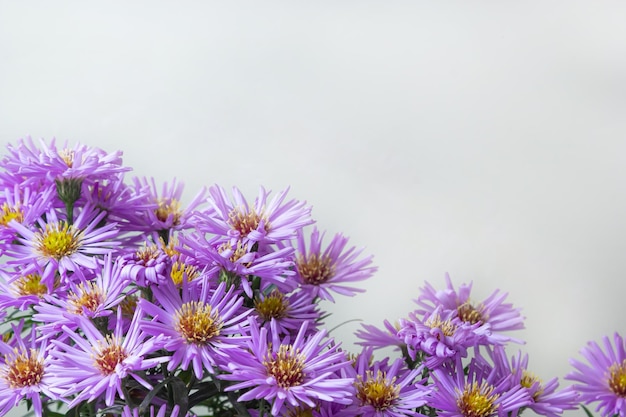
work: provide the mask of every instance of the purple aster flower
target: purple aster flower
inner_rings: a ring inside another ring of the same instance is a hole
[[[136,250],[128,251],[121,256],[122,272],[122,276],[128,278],[139,286],[146,287],[150,285],[164,282],[168,279],[167,275],[171,264],[171,258],[169,254],[168,247],[163,240],[158,237],[154,236],[153,239],[156,243],[146,240],[142,246]]]
[[[422,352],[426,355],[424,363],[431,370],[436,368],[446,361],[458,357],[466,357],[468,348],[476,346],[480,340],[486,333],[486,329],[479,323],[470,324],[459,320],[455,310],[448,310],[444,313],[441,305],[439,306],[422,320],[418,318],[416,313],[411,313],[410,318],[400,320],[400,329],[397,336],[403,337],[408,349],[409,356],[415,361],[418,352]]]
[[[242,342],[242,328],[247,323],[244,319],[249,312],[240,310],[244,299],[234,295],[232,287],[226,292],[225,283],[221,283],[213,292],[208,285],[203,285],[200,290],[183,282],[182,291],[171,281],[153,287],[153,294],[160,307],[144,299],[139,300],[138,307],[154,319],[143,324],[144,332],[156,336],[162,334],[165,338],[163,348],[173,353],[167,366],[170,372],[180,365],[184,371],[191,365],[197,378],[202,379],[205,370],[212,374],[227,349],[237,348]]]
[[[296,272],[296,277],[300,284],[302,289],[310,293],[313,298],[317,297],[334,302],[330,290],[343,295],[352,296],[365,290],[353,287],[344,284],[365,280],[372,276],[377,268],[370,265],[372,261],[372,256],[359,259],[362,250],[356,250],[355,246],[346,250],[348,239],[337,233],[328,246],[322,251],[322,242],[324,234],[320,234],[315,227],[310,238],[310,244],[307,250],[303,232],[299,231],[297,235]]]
[[[94,255],[101,255],[112,252],[119,242],[111,240],[118,234],[115,224],[98,225],[107,213],[95,211],[92,207],[86,206],[81,210],[73,225],[59,219],[55,211],[49,211],[46,215],[46,220],[41,219],[37,220],[38,228],[32,230],[15,221],[10,221],[9,226],[16,230],[19,235],[18,242],[7,247],[6,255],[13,257],[6,263],[16,265],[23,265],[23,273],[41,273],[42,282],[51,284],[58,270],[61,277],[67,279],[67,273],[75,271],[81,268],[96,269],[97,259]]]
[[[259,328],[255,320],[249,318],[251,337],[246,343],[247,349],[236,349],[228,352],[229,359],[227,364],[222,366],[228,372],[219,376],[223,380],[240,381],[227,387],[227,391],[243,390],[237,401],[243,402],[255,399],[263,399],[272,403],[270,414],[276,416],[281,415],[287,406],[298,407],[305,405],[313,408],[318,400],[346,404],[351,402],[353,378],[338,378],[338,372],[345,367],[350,366],[346,356],[331,339],[327,339],[324,330],[306,337],[308,322],[304,322],[296,337],[292,340],[289,336],[281,340],[278,332],[274,326],[269,334],[267,328]]]
[[[28,187],[16,184],[13,188],[6,188],[0,195],[0,256],[4,250],[4,246],[14,240],[17,236],[17,232],[12,228],[8,226],[12,220],[28,227],[35,223],[44,213],[52,207],[52,202],[54,189],[51,187],[39,191],[35,191]]]
[[[446,274],[447,289],[438,291],[427,282],[416,302],[422,309],[416,310],[418,314],[432,313],[438,306],[442,306],[444,310],[456,310],[456,315],[461,321],[471,324],[480,323],[489,325],[490,332],[480,344],[504,344],[509,341],[523,344],[523,341],[502,334],[499,332],[524,329],[524,318],[518,309],[513,308],[512,304],[503,302],[507,295],[497,290],[485,300],[479,303],[473,303],[470,298],[472,284],[460,286],[458,292],[454,287],[448,274]]]
[[[25,310],[40,303],[43,299],[45,295],[52,294],[56,287],[50,283],[42,283],[41,279],[41,275],[37,273],[23,274],[21,268],[10,268],[6,267],[0,270],[0,309],[15,308],[21,310]]]
[[[576,392],[570,387],[557,391],[558,385],[558,378],[553,378],[545,383],[528,370],[528,355],[518,351],[516,355],[511,357],[510,362],[503,347],[496,345],[492,349],[488,349],[489,355],[492,359],[494,366],[502,379],[512,374],[513,376],[509,383],[513,386],[521,385],[529,393],[531,401],[527,408],[531,409],[537,414],[544,415],[550,417],[559,417],[566,410],[572,410],[577,408],[578,402],[578,397]]]
[[[107,406],[112,406],[117,396],[124,400],[123,380],[130,376],[148,389],[152,389],[151,384],[140,376],[141,371],[151,368],[167,360],[167,357],[148,357],[162,347],[162,337],[149,337],[142,329],[142,313],[138,310],[126,332],[121,325],[121,310],[118,308],[118,324],[112,333],[104,335],[86,318],[81,316],[76,319],[80,322],[80,333],[63,325],[63,329],[67,337],[63,340],[51,340],[53,347],[49,354],[54,358],[49,369],[53,379],[54,391],[69,403],[70,408],[85,400],[92,401],[102,398]]]
[[[263,291],[270,286],[277,286],[281,291],[289,292],[295,289],[298,284],[290,277],[294,276],[292,255],[294,250],[290,247],[264,252],[253,250],[254,245],[250,242],[237,241],[234,245],[231,241],[223,241],[207,240],[205,235],[200,233],[192,233],[181,238],[181,252],[193,257],[199,262],[207,266],[207,275],[217,277],[229,277],[232,284],[241,285],[244,291],[248,297],[253,298],[253,290],[247,277],[258,277],[261,281],[259,289]]]
[[[56,395],[50,389],[54,381],[50,374],[50,359],[47,353],[48,347],[48,339],[44,338],[40,339],[36,338],[36,330],[34,326],[24,339],[21,335],[21,325],[13,328],[13,339],[8,343],[0,340],[0,352],[4,358],[0,365],[0,415],[4,415],[23,400],[31,400],[36,417],[42,417],[42,396],[45,398],[56,399]]]
[[[293,238],[297,230],[314,222],[310,216],[311,208],[306,206],[304,202],[299,202],[295,200],[284,202],[288,189],[281,192],[268,202],[268,193],[261,187],[258,196],[253,204],[249,204],[237,188],[233,188],[233,202],[231,202],[223,188],[216,185],[209,189],[211,209],[207,210],[199,219],[198,229],[208,233],[212,233],[222,237],[226,240],[258,242],[262,244],[274,243]]]
[[[408,370],[400,357],[389,366],[387,357],[381,361],[374,361],[371,348],[365,348],[356,360],[354,371],[348,374],[355,377],[355,386],[354,402],[339,414],[343,416],[386,417],[424,416],[415,410],[425,405],[431,389],[421,384],[419,380],[421,369]]]
[[[66,141],[62,148],[58,150],[54,138],[47,144],[42,138],[39,142],[39,148],[29,136],[28,138],[19,141],[17,146],[8,145],[9,154],[2,159],[2,166],[9,171],[17,173],[27,179],[28,183],[43,179],[50,183],[70,179],[78,179],[87,183],[99,180],[115,178],[118,174],[131,170],[122,166],[122,152],[120,151],[108,154],[100,149],[80,144],[76,144],[73,148],[69,148]]]
[[[532,403],[529,393],[521,384],[512,384],[513,375],[509,375],[503,378],[494,368],[473,359],[468,366],[467,375],[460,360],[457,356],[455,363],[447,362],[432,372],[434,389],[428,402],[428,407],[436,409],[438,417],[484,417],[517,415],[518,411]]]
[[[84,316],[90,319],[101,317],[107,317],[113,314],[115,307],[121,303],[127,295],[123,292],[129,284],[129,280],[121,276],[121,269],[119,263],[113,260],[111,255],[105,255],[103,265],[97,265],[95,271],[86,271],[91,275],[85,276],[81,270],[77,270],[68,284],[68,290],[66,294],[57,293],[53,296],[44,296],[45,300],[35,307],[36,312],[33,316],[33,320],[43,323],[40,327],[43,333],[59,331],[64,325],[72,329],[79,327],[80,321],[76,320],[76,316]],[[129,293],[135,292],[133,288]]]
[[[392,347],[396,350],[401,350],[406,349],[406,344],[403,337],[398,336],[398,332],[400,328],[400,324],[397,322],[395,326],[387,320],[383,321],[384,329],[381,329],[373,325],[365,324],[361,324],[363,329],[355,331],[355,336],[361,340],[355,343],[364,347],[370,347],[375,350]]]
[[[150,179],[144,178],[134,178],[133,180],[137,194],[142,195],[147,194],[147,199],[146,203],[156,204],[156,208],[151,210],[146,210],[142,212],[143,222],[136,224],[143,230],[156,231],[166,240],[170,230],[181,230],[195,227],[191,220],[195,216],[195,211],[204,200],[205,189],[203,189],[198,193],[187,207],[183,208],[181,204],[184,184],[174,179],[169,183],[164,183],[159,193],[154,177]]]
[[[580,400],[588,404],[599,402],[596,411],[600,411],[602,416],[606,417],[626,415],[626,346],[623,338],[616,332],[613,337],[613,345],[607,336],[603,337],[603,343],[602,347],[595,342],[591,341],[580,352],[588,363],[573,359],[569,361],[575,369],[564,378],[577,382],[572,387],[580,393]]]
[[[296,334],[300,329],[304,321],[309,321],[308,331],[312,333],[317,331],[317,327],[320,323],[322,315],[319,310],[318,304],[314,302],[306,292],[299,291],[289,294],[285,294],[276,289],[266,294],[260,292],[254,301],[254,314],[263,327],[275,326],[280,335]]]

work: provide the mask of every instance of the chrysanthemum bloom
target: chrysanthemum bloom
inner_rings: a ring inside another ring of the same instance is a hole
[[[146,333],[156,336],[161,335],[165,337],[164,348],[172,353],[167,370],[172,371],[180,365],[184,371],[191,365],[197,378],[202,379],[205,369],[210,373],[214,373],[214,368],[227,350],[238,347],[242,342],[241,331],[249,311],[242,311],[243,298],[234,295],[232,288],[226,291],[225,283],[220,284],[215,290],[210,290],[207,284],[200,289],[183,282],[182,291],[172,281],[153,287],[153,294],[160,307],[144,299],[139,300],[139,308],[155,319],[144,323],[142,328]]]
[[[243,390],[237,401],[243,402],[255,399],[263,399],[271,403],[271,414],[275,416],[282,415],[286,406],[299,407],[305,405],[313,408],[317,401],[324,401],[349,404],[353,390],[353,378],[341,378],[337,375],[340,370],[350,365],[344,352],[338,350],[338,346],[333,343],[332,339],[326,339],[326,332],[322,330],[306,338],[308,322],[304,322],[296,337],[292,339],[288,337],[282,340],[274,326],[269,335],[267,328],[260,328],[254,319],[250,318],[251,339],[246,342],[247,349],[236,349],[228,352],[229,359],[227,365],[222,365],[227,372],[219,376],[223,380],[240,381],[227,387],[227,391]]]
[[[49,372],[49,358],[47,354],[48,339],[37,339],[34,326],[25,340],[20,334],[20,328],[13,328],[13,340],[8,344],[0,340],[0,353],[4,356],[0,364],[0,415],[4,415],[23,400],[31,400],[36,417],[42,417],[42,396],[55,400],[56,396],[49,388],[54,381]]]
[[[428,406],[437,409],[438,417],[484,417],[516,415],[518,411],[532,403],[529,393],[519,384],[515,385],[511,384],[512,374],[503,379],[491,369],[478,366],[475,361],[471,360],[466,376],[460,358],[456,358],[456,365],[448,362],[432,372],[434,385],[431,397],[428,401]]]
[[[16,238],[17,233],[15,229],[8,226],[11,221],[15,221],[27,227],[33,224],[47,211],[51,208],[53,196],[54,188],[50,187],[39,191],[35,191],[28,187],[17,184],[12,188],[6,188],[0,195],[0,256],[4,251],[4,246]]]
[[[131,170],[122,166],[122,152],[118,151],[108,154],[100,149],[80,144],[76,144],[73,148],[69,148],[66,141],[61,149],[57,148],[55,139],[51,140],[49,145],[42,138],[37,146],[29,136],[19,141],[16,147],[10,144],[6,147],[10,153],[2,159],[2,166],[9,171],[18,173],[30,181],[41,179],[51,182],[56,180],[75,179],[85,180],[88,184],[93,181],[113,178],[119,174]]]
[[[337,233],[328,246],[322,250],[322,242],[324,234],[320,234],[315,227],[310,238],[310,244],[307,249],[303,232],[299,231],[297,235],[296,268],[296,278],[304,291],[309,292],[312,297],[328,300],[334,302],[331,291],[348,296],[352,296],[359,292],[365,291],[345,284],[364,280],[372,276],[377,268],[370,265],[372,261],[372,256],[358,259],[362,251],[353,247],[345,249],[349,239]]]
[[[409,356],[414,360],[419,352],[423,352],[426,356],[424,360],[425,365],[431,370],[440,366],[444,362],[459,357],[463,358],[467,356],[467,349],[477,345],[482,337],[489,331],[478,323],[469,324],[458,319],[456,312],[452,310],[443,311],[443,307],[439,306],[431,314],[427,314],[423,320],[418,318],[415,312],[410,314],[408,319],[401,319],[398,336],[403,337],[408,349]]]
[[[288,189],[283,191],[268,201],[268,193],[261,187],[258,196],[253,204],[249,204],[237,188],[233,187],[233,203],[228,197],[226,191],[216,184],[209,189],[210,196],[208,200],[212,207],[204,212],[199,218],[198,229],[203,232],[211,233],[221,236],[226,240],[258,242],[263,245],[270,244],[293,238],[297,230],[305,226],[313,223],[310,213],[312,208],[306,206],[304,202],[293,200],[284,202]]]
[[[104,335],[87,319],[81,316],[76,319],[80,322],[80,333],[65,326],[63,330],[71,341],[51,340],[54,348],[50,350],[50,354],[55,360],[51,362],[50,369],[55,392],[68,402],[70,408],[85,400],[92,401],[102,398],[107,406],[111,406],[117,397],[124,399],[123,381],[130,376],[148,389],[152,389],[151,384],[140,376],[141,371],[151,368],[167,360],[167,357],[148,357],[162,347],[162,337],[149,337],[142,329],[142,315],[138,310],[126,332],[122,327],[121,312],[118,308],[118,324],[112,333]]]
[[[613,345],[607,336],[603,337],[603,347],[592,341],[588,343],[586,347],[582,349],[581,353],[588,363],[584,363],[578,360],[570,359],[571,364],[575,369],[564,378],[578,382],[572,386],[580,393],[580,400],[588,404],[599,402],[596,411],[600,411],[603,417],[620,416],[626,415],[626,346],[623,338],[616,332],[613,337]]]
[[[509,383],[513,386],[520,384],[530,394],[531,402],[526,408],[532,409],[536,414],[544,415],[550,417],[560,417],[565,410],[572,410],[578,408],[578,397],[576,392],[570,387],[557,391],[558,385],[558,378],[552,378],[546,384],[528,370],[528,355],[518,351],[516,355],[511,357],[510,362],[502,346],[495,346],[491,349],[488,349],[489,354],[492,359],[494,368],[499,375],[503,379],[512,374],[513,376]]]
[[[257,317],[262,326],[269,329],[272,322],[281,335],[294,334],[299,331],[304,321],[309,321],[308,332],[316,332],[322,315],[319,310],[318,304],[313,302],[309,295],[305,292],[299,291],[289,294],[285,294],[277,289],[275,289],[267,294],[260,293],[254,301],[254,310],[253,314]]]
[[[392,347],[396,350],[401,351],[407,347],[403,337],[398,336],[398,332],[400,328],[399,322],[394,325],[387,320],[383,321],[384,329],[381,329],[373,325],[365,324],[361,324],[362,328],[355,332],[355,336],[361,340],[356,342],[355,343],[364,347],[370,347],[375,350]]]
[[[195,258],[198,262],[207,266],[207,275],[220,280],[226,280],[230,285],[240,286],[249,298],[253,297],[252,285],[249,281],[249,277],[255,277],[260,281],[257,289],[263,291],[272,285],[284,292],[290,292],[298,286],[294,279],[293,262],[292,258],[293,248],[289,247],[262,252],[252,249],[255,245],[251,242],[235,242],[211,239],[207,240],[206,236],[202,233],[191,233],[180,238],[180,248],[181,252]]]
[[[472,302],[470,296],[472,284],[460,286],[458,292],[454,287],[448,274],[446,274],[447,289],[438,291],[428,283],[421,289],[421,293],[416,302],[422,308],[415,311],[419,314],[431,314],[438,306],[442,306],[444,310],[454,310],[461,321],[471,324],[480,323],[489,325],[490,334],[485,335],[482,344],[504,344],[510,341],[523,344],[523,341],[500,333],[506,331],[524,329],[524,318],[521,314],[520,309],[513,308],[512,304],[504,303],[507,294],[497,290],[485,300],[479,303]]]
[[[86,206],[81,210],[73,225],[58,218],[55,211],[46,212],[46,220],[41,219],[37,221],[38,227],[33,230],[13,221],[9,223],[10,227],[14,228],[21,237],[17,238],[18,243],[8,246],[6,254],[14,259],[7,260],[7,264],[22,265],[24,273],[41,273],[42,283],[52,283],[57,272],[66,280],[68,272],[77,270],[81,268],[95,269],[97,261],[95,255],[101,255],[112,252],[119,242],[112,239],[119,233],[114,224],[99,225],[107,213],[95,211],[92,207]]]
[[[340,413],[346,416],[384,417],[423,416],[416,409],[424,405],[431,390],[417,381],[422,369],[409,370],[403,362],[402,358],[398,358],[389,366],[386,358],[382,361],[373,361],[372,348],[366,348],[357,358],[353,374],[355,379],[354,386],[355,390],[354,402]]]
[[[133,282],[140,286],[145,287],[150,285],[167,281],[169,276],[167,276],[171,263],[171,258],[167,250],[167,244],[155,234],[153,241],[146,240],[143,245],[136,249],[127,250],[121,257],[122,271],[122,276],[128,278]]]

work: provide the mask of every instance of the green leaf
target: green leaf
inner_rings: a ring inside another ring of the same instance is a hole
[[[592,413],[590,411],[585,405],[581,404],[580,406],[585,412],[588,417],[594,417]]]

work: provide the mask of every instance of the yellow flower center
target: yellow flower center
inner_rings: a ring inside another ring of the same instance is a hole
[[[479,322],[485,322],[486,318],[482,314],[479,308],[474,307],[469,301],[457,307],[458,316],[460,320],[471,324],[475,324]]]
[[[58,260],[64,257],[71,255],[80,249],[82,232],[73,226],[63,222],[46,224],[46,230],[36,235],[38,251],[44,256]]]
[[[522,387],[529,389],[538,382],[538,387],[537,391],[533,395],[533,399],[536,400],[543,392],[543,385],[538,377],[529,371],[523,369],[522,374],[521,382],[520,383]]]
[[[467,417],[487,417],[492,415],[497,411],[498,405],[494,402],[498,399],[499,395],[493,393],[494,387],[484,382],[480,385],[475,382],[466,386],[464,390],[457,398],[457,406],[462,416]]]
[[[120,305],[123,316],[132,318],[134,316],[136,308],[138,301],[138,297],[134,295],[126,295],[119,305]]]
[[[218,253],[222,254],[227,251],[233,251],[229,258],[230,261],[234,263],[238,261],[242,257],[248,253],[248,247],[247,243],[242,245],[242,242],[238,240],[237,242],[237,246],[234,250],[231,242],[226,242],[222,244],[218,247]],[[250,262],[244,265],[249,267]]]
[[[199,301],[191,301],[183,304],[179,310],[175,314],[176,329],[186,341],[188,343],[199,345],[205,345],[209,343],[211,339],[219,335],[223,324],[217,310],[212,308],[212,306]]]
[[[21,277],[15,281],[14,285],[15,291],[21,296],[33,295],[41,297],[49,291],[46,285],[41,283],[41,275],[33,273],[35,274],[29,274]]]
[[[267,233],[269,229],[269,224],[263,212],[257,214],[254,208],[250,211],[247,211],[242,208],[233,208],[229,214],[228,222],[233,230],[235,230],[239,232],[241,236],[246,236],[251,232],[258,229],[259,224],[261,220],[265,220],[264,229]]]
[[[0,225],[4,226],[6,227],[10,221],[15,220],[20,223],[23,222],[23,213],[19,206],[17,207],[11,207],[5,202],[0,210]]]
[[[58,150],[58,154],[61,159],[65,162],[68,167],[68,168],[72,168],[75,156],[75,152],[71,150],[67,149],[63,149],[59,151]]]
[[[626,359],[620,364],[617,363],[612,365],[609,369],[609,378],[608,382],[610,390],[620,397],[626,397]]]
[[[365,380],[361,375],[357,376],[357,381],[355,382],[356,394],[362,405],[370,405],[378,411],[382,411],[392,406],[399,396],[399,388],[395,383],[395,377],[390,381],[386,381],[386,374],[379,370],[375,377],[372,371],[367,371]]]
[[[282,293],[278,290],[274,290],[262,300],[256,299],[255,302],[255,310],[264,321],[268,321],[272,318],[278,319],[286,317],[287,315],[289,304]]]
[[[185,264],[184,262],[176,261],[172,264],[170,275],[173,282],[177,285],[181,285],[185,277],[188,283],[200,275],[200,272],[196,266]]]
[[[281,345],[276,353],[269,350],[263,363],[267,371],[268,376],[273,376],[280,387],[285,388],[301,385],[304,381],[305,376],[304,369],[304,364],[305,358],[296,350],[294,350],[292,345]]]
[[[119,341],[115,339],[111,336],[107,334],[105,341],[100,343],[94,356],[94,365],[105,375],[109,375],[115,372],[116,366],[125,360],[128,356],[124,348],[120,346]]]
[[[160,253],[159,248],[154,243],[150,245],[145,245],[136,251],[135,256],[137,260],[145,265],[151,260],[155,260],[159,257]]]
[[[68,311],[75,314],[80,315],[83,313],[83,308],[91,312],[95,312],[99,306],[101,306],[105,298],[101,289],[93,282],[88,282],[79,284],[76,292],[70,292],[68,295]]]
[[[155,211],[156,216],[159,220],[163,222],[167,221],[168,218],[171,214],[173,217],[173,225],[179,225],[182,214],[181,204],[178,200],[174,199],[160,199],[157,201],[158,207]]]
[[[431,328],[436,328],[440,329],[445,336],[453,336],[458,326],[455,325],[449,320],[442,321],[438,315],[433,318],[426,321],[425,325]]]
[[[19,352],[16,347],[13,355],[5,355],[5,360],[7,368],[3,376],[8,383],[9,387],[13,389],[36,385],[42,380],[44,372],[44,365],[42,360],[37,357],[37,351],[31,348],[29,353]]]
[[[305,283],[312,285],[319,285],[324,283],[334,276],[335,272],[335,266],[330,257],[328,256],[321,256],[314,254],[305,259],[302,255],[298,255],[296,262],[296,266],[300,275]]]

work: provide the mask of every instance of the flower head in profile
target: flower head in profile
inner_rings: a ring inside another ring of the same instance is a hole
[[[310,293],[313,298],[317,297],[335,302],[331,292],[335,292],[343,295],[352,296],[365,290],[347,285],[353,282],[361,281],[371,277],[377,268],[370,265],[372,261],[372,256],[359,258],[362,251],[353,247],[346,249],[348,239],[340,234],[336,234],[329,244],[324,249],[322,243],[324,235],[314,228],[310,238],[310,245],[306,244],[304,235],[302,231],[298,232],[297,237],[296,266],[296,277],[303,291]]]
[[[38,339],[35,326],[24,338],[21,334],[22,325],[13,327],[12,336],[13,340],[8,343],[0,340],[0,353],[4,357],[0,364],[0,415],[4,415],[23,400],[31,400],[36,417],[42,417],[42,398],[56,399],[56,396],[50,389],[54,382],[49,373],[48,338]]]
[[[228,352],[229,358],[224,368],[228,373],[221,375],[222,379],[238,381],[225,390],[230,391],[242,390],[238,401],[246,401],[254,399],[263,399],[271,403],[271,414],[275,416],[282,414],[286,407],[315,406],[317,401],[323,401],[347,404],[351,403],[352,378],[341,378],[337,375],[341,369],[350,366],[345,353],[339,350],[332,340],[327,338],[324,330],[306,337],[308,322],[304,322],[294,339],[287,336],[281,340],[278,332],[274,326],[269,333],[266,327],[259,328],[256,320],[249,318],[251,337],[246,343],[247,349],[237,349]]]
[[[393,324],[387,320],[383,321],[384,330],[373,325],[365,324],[361,324],[362,328],[356,331],[355,336],[360,340],[355,343],[364,347],[370,347],[373,349],[382,349],[392,347],[396,350],[401,351],[407,347],[403,337],[399,336],[398,332],[400,328],[400,323]]]
[[[248,203],[239,189],[233,187],[233,202],[222,187],[216,185],[209,189],[211,208],[205,212],[199,220],[198,228],[205,232],[216,234],[226,240],[257,242],[261,245],[270,244],[295,237],[295,232],[305,226],[313,223],[310,213],[312,208],[306,206],[304,202],[293,200],[285,201],[288,189],[281,192],[271,199],[268,198],[269,194],[264,188],[260,189],[258,196],[252,204]]]
[[[609,337],[603,337],[603,347],[594,342],[590,342],[580,351],[587,363],[573,359],[569,360],[575,370],[569,373],[565,378],[569,380],[575,381],[574,388],[580,395],[580,399],[587,404],[598,402],[596,410],[601,412],[601,416],[608,417],[617,415],[621,416],[626,415],[626,346],[623,338],[615,332],[612,344]]]
[[[470,297],[472,284],[463,284],[456,291],[448,274],[446,274],[447,289],[437,290],[428,283],[421,289],[421,293],[416,301],[420,308],[416,312],[420,314],[430,314],[441,305],[444,314],[448,309],[454,311],[459,320],[470,325],[478,323],[482,325],[488,325],[489,332],[485,333],[480,344],[504,344],[510,341],[523,344],[523,341],[501,333],[505,331],[524,329],[524,318],[521,314],[520,309],[513,308],[512,304],[503,302],[508,295],[497,290],[484,301],[477,303],[473,302]]]
[[[21,184],[17,184],[12,188],[7,188],[0,192],[0,255],[3,253],[5,244],[10,242],[17,237],[17,231],[8,225],[13,221],[29,227],[47,211],[51,208],[53,196],[54,188],[50,187],[37,191]]]
[[[63,327],[64,337],[60,340],[56,339],[51,341],[54,347],[49,354],[55,359],[49,368],[54,382],[54,391],[68,402],[70,408],[83,401],[103,400],[107,406],[111,406],[117,398],[125,399],[123,384],[127,377],[131,377],[148,389],[152,389],[152,385],[141,376],[142,371],[155,366],[167,360],[167,357],[149,357],[162,346],[162,337],[149,337],[142,329],[142,314],[137,310],[130,325],[126,330],[122,325],[121,309],[118,309],[117,325],[111,333],[104,334],[98,330],[92,322],[83,316],[77,318],[80,324],[78,330]],[[72,395],[74,399],[68,400]]]
[[[201,379],[205,374],[205,370],[212,374],[224,355],[226,350],[238,347],[242,342],[242,331],[246,324],[245,317],[250,311],[242,311],[243,299],[233,293],[232,286],[227,292],[225,283],[222,283],[212,291],[206,284],[200,290],[195,286],[189,286],[185,280],[181,289],[171,281],[153,287],[154,297],[159,306],[141,298],[138,307],[154,319],[144,323],[142,328],[149,334],[156,336],[163,335],[165,339],[163,348],[173,353],[168,364],[168,370],[172,371],[180,365],[181,369],[186,370],[191,366],[197,378]]]
[[[285,294],[275,288],[274,290],[266,294],[260,293],[254,300],[254,314],[258,319],[262,326],[270,328],[273,324],[281,335],[294,334],[299,331],[304,321],[309,321],[308,332],[316,332],[322,316],[319,310],[318,304],[313,302],[307,293],[299,291],[289,294]]]

